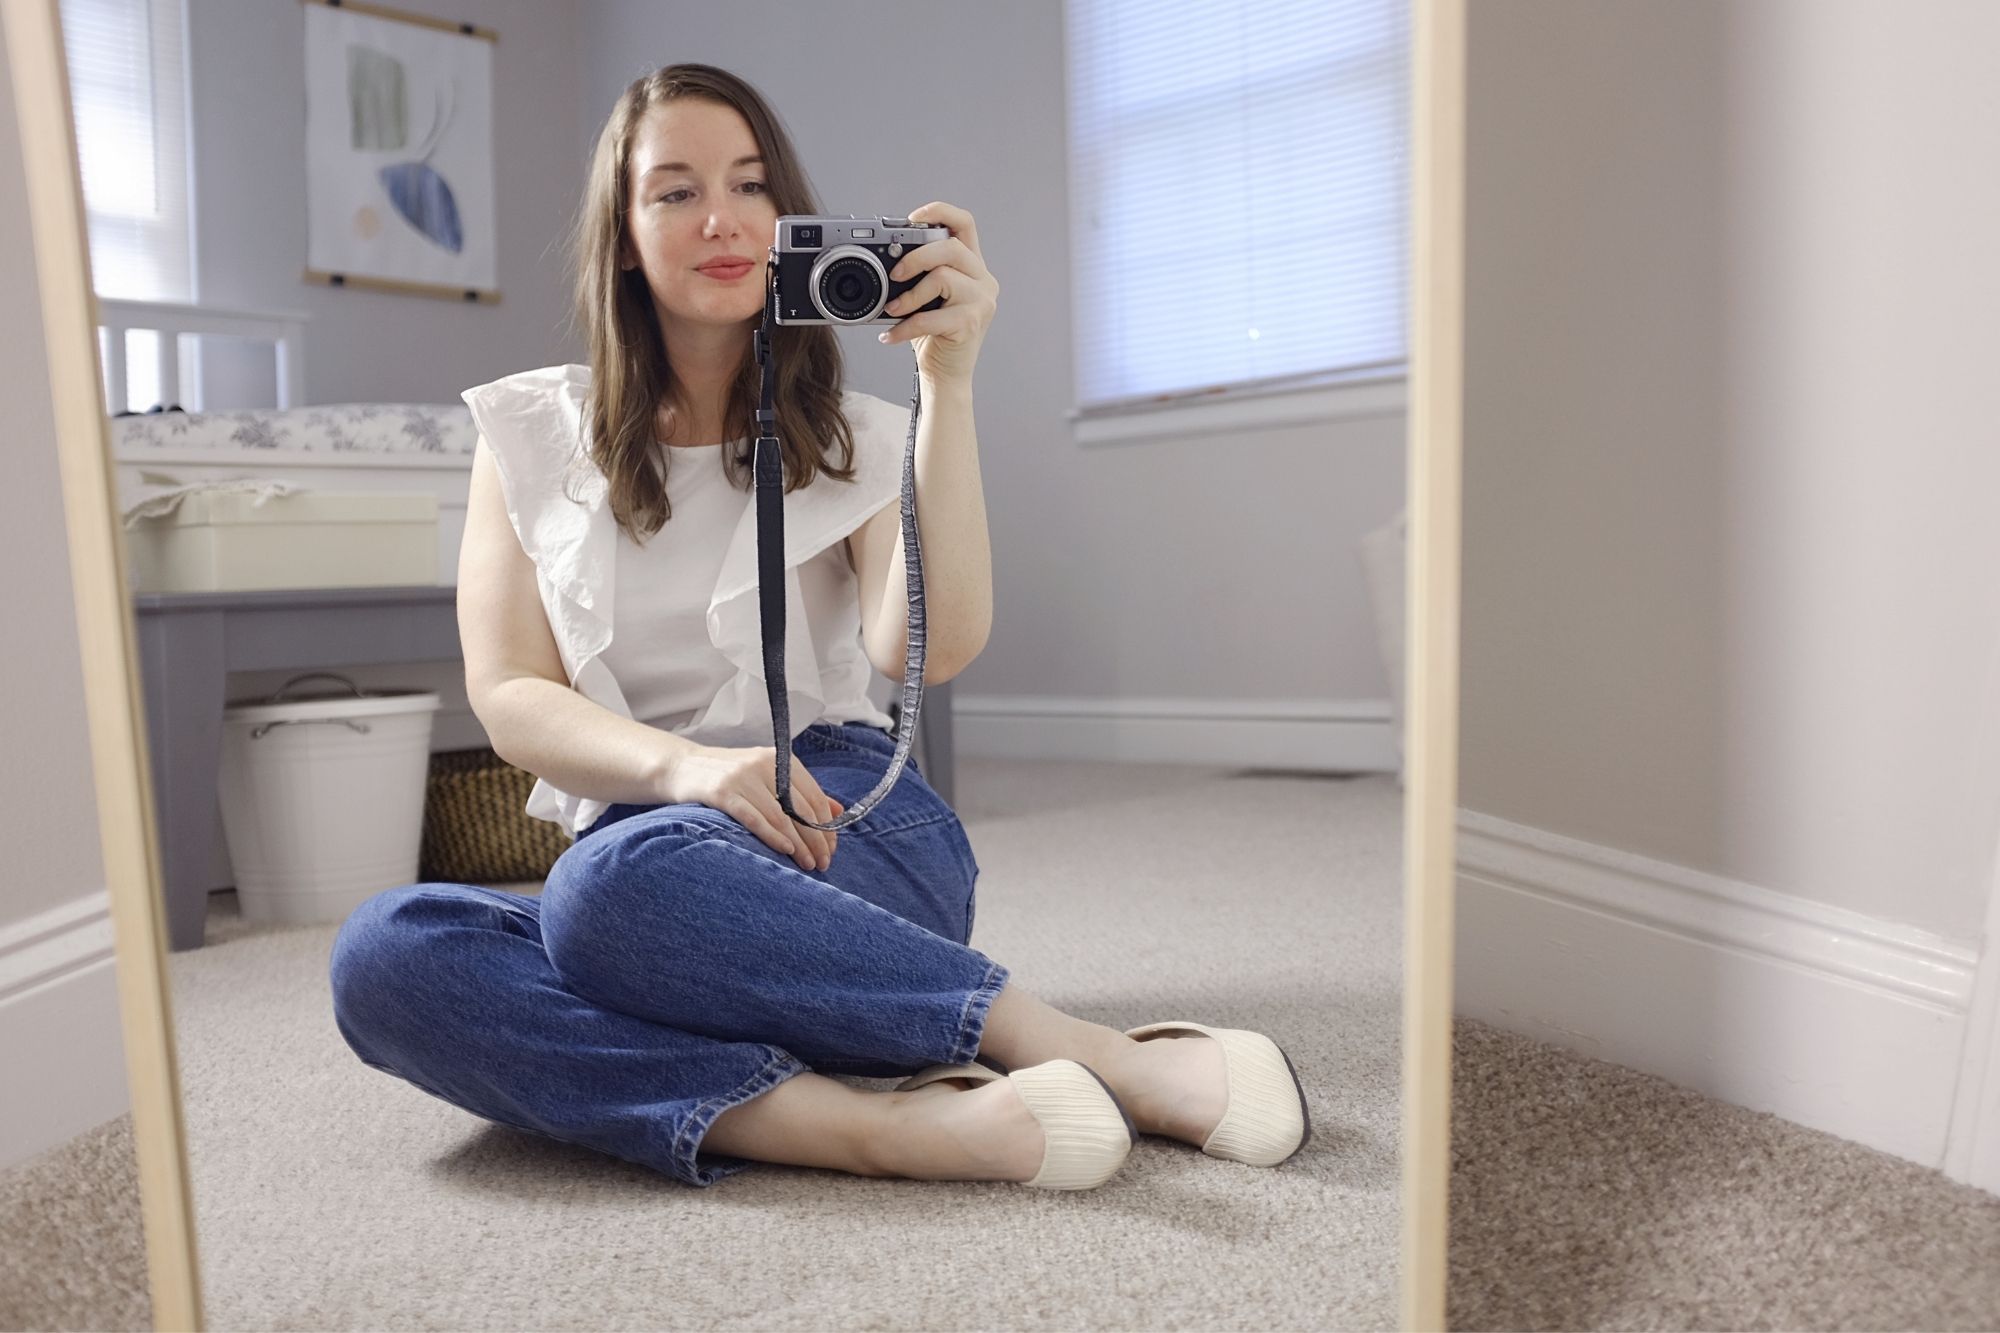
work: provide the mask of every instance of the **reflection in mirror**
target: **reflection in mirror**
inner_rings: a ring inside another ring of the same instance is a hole
[[[1407,19],[1387,0],[1154,24],[1111,0],[926,18],[899,48],[868,27],[764,4],[718,11],[477,1],[448,13],[170,0],[62,0],[97,291],[109,437],[140,658],[205,1305],[216,1326],[603,1325],[657,1320],[662,1300],[755,1327],[836,1305],[853,1321],[1120,1324],[1394,1325],[1398,1240]],[[782,554],[752,492],[767,295],[773,426],[783,452]],[[1007,1183],[1094,1210],[1011,1228],[960,1207]]]

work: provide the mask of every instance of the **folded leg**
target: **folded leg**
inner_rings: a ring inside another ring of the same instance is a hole
[[[751,1166],[749,1159],[699,1152],[699,1142],[718,1115],[807,1069],[793,1053],[764,1041],[718,1039],[602,1007],[568,990],[545,953],[536,898],[466,885],[431,883],[384,891],[355,909],[337,935],[330,966],[336,1024],[361,1060],[483,1118],[637,1162],[701,1187]]]

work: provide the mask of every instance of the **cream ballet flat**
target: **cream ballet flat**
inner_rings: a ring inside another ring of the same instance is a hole
[[[1224,1115],[1200,1148],[1205,1154],[1258,1166],[1275,1166],[1299,1151],[1312,1137],[1303,1089],[1288,1056],[1269,1037],[1253,1031],[1215,1028],[1192,1022],[1168,1021],[1127,1029],[1124,1035],[1140,1040],[1175,1031],[1193,1032],[1215,1039],[1223,1048],[1228,1090]]]
[[[1105,1081],[1086,1065],[1063,1058],[1001,1074],[983,1064],[931,1065],[898,1085],[896,1090],[908,1090],[945,1079],[975,1085],[1004,1078],[1010,1080],[1043,1130],[1046,1142],[1044,1158],[1038,1173],[1024,1184],[1051,1189],[1089,1189],[1105,1182],[1121,1167],[1139,1138],[1128,1113]]]

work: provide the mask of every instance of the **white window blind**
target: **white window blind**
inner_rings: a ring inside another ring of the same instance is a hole
[[[98,295],[111,298],[186,302],[193,294],[182,0],[59,0],[85,203],[93,285]],[[136,411],[178,396],[179,387],[160,393],[156,333],[133,330],[128,336],[129,398]]]
[[[1401,375],[1406,349],[1408,74],[1407,0],[1179,0],[1067,0],[1073,317],[1078,417]]]

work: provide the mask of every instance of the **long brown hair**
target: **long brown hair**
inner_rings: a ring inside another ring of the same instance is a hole
[[[621,270],[619,263],[630,197],[629,176],[634,134],[649,108],[688,96],[735,108],[749,125],[764,161],[766,189],[779,215],[820,214],[818,200],[785,129],[759,93],[740,78],[714,66],[687,63],[665,66],[630,83],[618,100],[600,131],[568,247],[574,274],[574,324],[584,332],[592,373],[582,421],[589,456],[609,481],[608,497],[619,526],[640,544],[672,517],[664,480],[673,449],[655,447],[659,416],[676,385],[643,267]],[[843,360],[831,326],[778,325],[772,329],[775,416],[788,492],[806,486],[821,472],[846,483],[855,480],[853,432],[841,408]],[[743,364],[728,390],[723,423],[754,441],[762,375],[746,336]],[[732,484],[747,492],[754,481],[753,444],[737,449],[725,446],[725,471]],[[837,467],[830,461],[838,447],[843,462]]]

